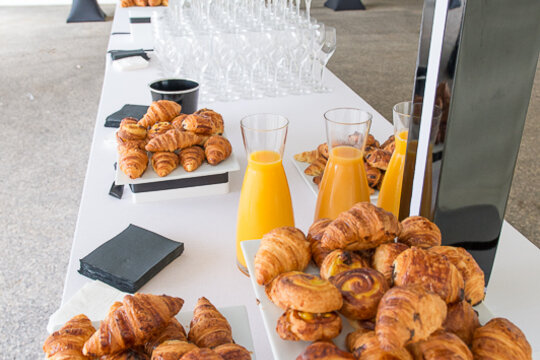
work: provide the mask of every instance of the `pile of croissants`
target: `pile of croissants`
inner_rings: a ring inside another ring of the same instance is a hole
[[[192,114],[181,114],[182,106],[175,102],[166,100],[160,100],[152,103],[141,120],[127,117],[122,120],[116,135],[118,146],[118,164],[121,171],[132,179],[139,178],[147,168],[149,160],[148,153],[151,152],[151,163],[154,170],[160,177],[168,176],[180,163],[186,172],[195,171],[206,159],[210,165],[216,165],[229,157],[232,152],[232,147],[229,141],[222,135],[224,131],[224,124],[222,116],[218,113],[209,109],[202,109]]]
[[[393,135],[388,138],[383,144],[379,143],[372,134],[368,134],[364,151],[364,162],[368,184],[372,192],[379,190],[385,173],[395,148],[395,139]],[[329,155],[329,151],[327,143],[322,143],[315,150],[307,151],[294,155],[294,159],[300,162],[305,162],[310,164],[304,171],[305,175],[313,176],[313,182],[318,185],[320,184]]]
[[[127,7],[138,6],[142,7],[149,6],[168,6],[168,0],[121,0],[121,4],[120,2],[121,7]]]
[[[281,339],[293,341],[313,341],[297,359],[338,359],[455,360],[532,359],[532,349],[519,328],[506,319],[494,318],[481,327],[473,306],[483,301],[485,284],[483,272],[472,256],[461,247],[441,246],[441,232],[436,225],[424,217],[414,216],[399,222],[393,214],[366,202],[361,202],[342,213],[335,220],[319,219],[310,227],[306,238],[300,230],[293,227],[277,228],[264,235],[254,260],[255,278],[258,284],[263,285],[270,300],[284,311],[277,323],[276,330]],[[357,329],[347,336],[348,352],[339,348],[330,341],[339,335],[342,329],[342,315]],[[318,276],[304,272],[311,259],[320,268]]]
[[[138,293],[124,296],[123,301],[114,303],[96,331],[91,322],[84,314],[73,317],[59,330],[51,334],[44,343],[43,348],[48,360],[88,360],[93,359],[110,360],[251,360],[251,354],[246,348],[234,343],[231,327],[226,318],[204,297],[199,299],[193,313],[189,331],[187,335],[182,325],[176,320],[175,316],[183,306],[183,299],[170,296]]]

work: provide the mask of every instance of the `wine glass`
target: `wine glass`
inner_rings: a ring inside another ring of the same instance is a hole
[[[317,75],[318,75],[314,91],[319,92],[328,92],[331,90],[323,85],[323,78],[325,69],[327,64],[329,60],[335,52],[337,43],[336,34],[336,30],[334,27],[326,26],[325,29],[325,35],[323,44],[320,51],[318,52],[317,57],[320,66],[320,70]]]

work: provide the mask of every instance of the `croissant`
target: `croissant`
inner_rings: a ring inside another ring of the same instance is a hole
[[[165,100],[159,100],[152,103],[149,107],[146,114],[143,117],[138,123],[145,128],[151,127],[157,122],[169,122],[181,113],[182,106],[173,101]]]
[[[100,356],[120,351],[135,346],[143,345],[158,331],[164,328],[168,324],[172,317],[176,315],[182,307],[184,302],[181,298],[177,298],[164,295],[157,295],[137,293],[134,295],[126,295],[123,300],[122,306],[115,304],[107,317],[101,322],[99,330],[95,332],[85,344],[83,350],[83,354],[89,356]]]
[[[306,341],[329,340],[338,336],[342,328],[342,320],[336,312],[322,313],[313,313],[301,312],[289,309],[278,319],[276,330],[279,336],[284,340],[290,340],[295,341],[302,340]]]
[[[187,114],[181,114],[172,119],[170,123],[173,128],[179,131],[184,131],[183,124],[183,120],[189,115]]]
[[[84,344],[91,336],[96,331],[90,320],[85,315],[81,314],[74,317],[64,324],[59,330],[52,333],[45,341],[43,347],[43,351],[46,353],[47,359],[56,360],[66,360],[70,359],[75,360],[86,360],[88,358],[82,354],[82,349]]]
[[[477,328],[474,334],[472,347],[472,351],[475,360],[509,359],[516,360],[532,360],[532,349],[525,336],[519,328],[507,319],[501,318],[494,318],[481,327]]]
[[[307,238],[310,243],[310,246],[313,260],[318,267],[320,267],[324,258],[332,251],[329,249],[323,248],[320,241],[324,233],[325,228],[333,221],[326,218],[322,218],[315,221],[310,227],[308,231]]]
[[[477,305],[484,299],[485,293],[484,294],[485,284],[484,273],[471,254],[464,249],[459,247],[445,246],[436,246],[428,250],[445,256],[460,272],[465,282],[464,289],[465,293],[464,294],[465,299],[473,305]]]
[[[145,7],[143,6],[148,6],[148,0],[134,0],[134,2],[136,6],[140,6]]]
[[[373,330],[374,329],[361,328],[357,329],[350,333],[346,335],[346,347],[348,351],[353,352],[354,350],[354,345],[357,339],[359,339],[362,335],[367,333]]]
[[[261,285],[266,285],[275,277],[284,272],[295,270],[304,270],[307,266],[310,260],[311,255],[310,250],[310,245],[301,230],[291,227],[281,227],[272,230],[268,233],[263,235],[260,246],[255,256],[254,262],[255,276],[257,283]]]
[[[214,351],[208,348],[196,348],[183,355],[180,360],[223,360],[223,358],[218,354]]]
[[[401,286],[415,284],[423,286],[426,289],[436,293],[449,304],[458,301],[462,300],[464,292],[464,283],[463,278],[457,268],[443,256],[433,252],[421,249],[416,247],[412,247],[399,254],[394,262],[393,281],[395,285]]]
[[[307,151],[300,153],[294,155],[294,159],[297,161],[302,162],[312,163],[317,159],[319,155],[317,150],[313,150],[311,151]]]
[[[330,277],[346,271],[358,268],[369,267],[368,263],[364,260],[361,256],[349,251],[339,249],[331,252],[325,257],[320,267],[320,274],[321,278],[325,279],[329,279]]]
[[[222,134],[224,131],[224,123],[222,115],[218,113],[213,110],[205,108],[203,108],[194,113],[201,116],[207,117],[211,119],[214,125],[214,132],[211,134]]]
[[[214,134],[216,130],[213,122],[210,117],[200,116],[195,114],[191,114],[184,118],[183,123],[182,121],[182,126],[184,130],[193,132],[197,134],[205,135],[209,135]]]
[[[439,330],[434,333],[426,340],[410,345],[409,348],[414,355],[415,359],[428,360],[446,360],[450,359],[455,360],[473,360],[473,355],[465,343],[458,337],[454,334]]]
[[[99,360],[150,360],[150,357],[148,356],[144,353],[134,349],[127,349],[127,350],[119,352],[112,354],[101,356]]]
[[[151,160],[154,171],[161,177],[167,176],[169,174],[178,166],[179,160],[178,155],[172,152],[154,152],[152,156]]]
[[[213,165],[217,165],[222,161],[228,158],[232,152],[232,147],[229,141],[225,138],[219,135],[213,135],[206,141],[204,145],[206,158],[209,164]]]
[[[376,188],[376,187],[379,183],[382,177],[382,173],[381,170],[377,169],[378,168],[373,167],[366,163],[364,163],[369,187],[372,188]]]
[[[197,146],[192,146],[182,150],[179,154],[180,162],[183,167],[187,172],[191,172],[195,170],[200,167],[204,160],[205,156],[204,151],[201,147]]]
[[[236,344],[224,344],[220,345],[213,349],[216,353],[220,355],[224,360],[251,360],[251,353],[247,349],[240,345]]]
[[[117,133],[117,137],[125,141],[136,140],[143,140],[147,135],[146,128],[138,124],[137,119],[130,117],[125,117],[121,122]]]
[[[148,5],[151,6],[160,6],[161,4],[161,0],[148,0]]]
[[[317,150],[319,154],[320,155],[326,159],[330,158],[329,157],[329,149],[327,143],[322,143],[324,144],[320,144],[317,148]]]
[[[145,352],[151,356],[155,348],[166,341],[172,340],[187,341],[187,336],[185,330],[176,318],[172,318],[168,325],[161,331],[156,333],[152,338],[147,341],[144,345]]]
[[[389,289],[387,282],[383,275],[377,271],[370,268],[359,268],[346,271],[330,278],[331,283],[340,290],[343,297],[343,307],[338,311],[348,318],[355,319],[368,320],[374,318],[377,313],[378,304],[383,296]]]
[[[474,332],[480,325],[477,314],[468,301],[461,301],[448,306],[447,312],[447,316],[443,324],[444,329],[449,332],[456,334],[465,344],[470,345],[472,344],[473,336]]]
[[[214,347],[219,345],[233,342],[231,328],[226,318],[211,304],[209,300],[202,296],[198,301],[193,313],[193,318],[190,324],[190,330],[188,334],[188,339],[200,347]]]
[[[387,291],[382,298],[379,304],[376,320],[375,331],[380,344],[381,349],[388,351],[398,349],[408,344],[426,339],[441,326],[446,317],[447,309],[445,302],[436,294],[426,290],[422,287],[418,286],[410,286],[406,287],[396,286]]]
[[[372,147],[367,147],[364,153],[364,157],[367,163],[371,166],[386,171],[392,155],[393,154],[380,148]]]
[[[429,248],[434,246],[441,245],[441,240],[442,238],[440,230],[436,224],[425,218],[420,216],[413,216],[405,219],[401,222],[402,228],[400,235],[399,233],[398,241],[409,246],[414,246],[422,248]]]
[[[174,128],[172,124],[168,122],[157,122],[148,130],[147,134],[149,139],[152,139]]]
[[[413,359],[410,353],[403,347],[388,351],[381,349],[379,341],[375,331],[363,330],[357,331],[348,335],[354,334],[350,339],[352,349],[351,349],[356,359],[369,360],[411,360]]]
[[[407,245],[400,243],[385,243],[387,244],[382,244],[377,247],[374,254],[372,258],[371,264],[373,268],[383,274],[389,285],[392,285],[392,281],[393,263],[397,256],[401,253],[409,248]]]
[[[392,135],[382,144],[381,144],[380,148],[391,153],[393,153],[395,149],[395,139],[394,135]]]
[[[360,250],[374,248],[383,243],[390,242],[400,233],[401,226],[396,218],[393,214],[366,202],[362,202],[356,204],[349,210],[340,214],[334,221],[327,226],[321,241],[323,247],[331,249],[346,248],[350,250]]]
[[[141,6],[146,6],[144,5],[139,5],[137,4],[145,1],[143,0],[121,0],[121,7]]]
[[[331,342],[321,341],[317,341],[308,346],[295,360],[354,360],[355,358],[353,355],[340,349],[335,345]]]
[[[174,129],[166,132],[150,140],[146,146],[146,150],[153,152],[162,151],[167,151],[172,152],[176,150],[186,148],[198,144],[200,141],[200,137],[193,133],[189,132],[182,132]]]
[[[119,146],[119,157],[118,164],[121,171],[132,179],[138,178],[143,174],[147,167],[148,163],[148,157],[146,151],[141,149],[137,147],[123,146]]]
[[[315,161],[310,164],[304,171],[305,174],[311,176],[318,176],[322,174],[324,172],[327,161],[327,159],[322,156],[320,156],[315,159]]]
[[[192,350],[196,349],[197,346],[188,342],[184,340],[166,340],[158,346],[153,350],[151,360],[176,360],[181,358],[185,354]]]

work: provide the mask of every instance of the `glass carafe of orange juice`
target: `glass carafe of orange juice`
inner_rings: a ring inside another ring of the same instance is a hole
[[[370,193],[363,161],[363,153],[366,139],[370,128],[372,115],[364,110],[349,108],[339,108],[328,111],[324,114],[329,152],[329,158],[320,184],[315,213],[315,219],[326,218],[334,219],[342,212],[348,210],[356,203],[370,200]]]
[[[259,239],[266,233],[277,227],[286,226],[294,226],[294,220],[292,204],[287,179],[282,163],[282,157],[285,145],[288,126],[288,121],[284,116],[269,114],[254,114],[241,119],[241,129],[248,160],[248,164],[244,178],[238,210],[237,225],[237,239],[236,243],[238,268],[248,275],[246,264],[240,245],[241,241]]]

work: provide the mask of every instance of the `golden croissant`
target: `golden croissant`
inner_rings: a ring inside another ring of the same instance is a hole
[[[183,167],[187,172],[191,172],[195,170],[200,167],[204,160],[205,156],[204,151],[201,147],[197,146],[192,146],[182,150],[179,154],[180,162]]]
[[[214,125],[214,130],[212,134],[217,134],[221,135],[224,131],[224,124],[223,117],[218,113],[213,110],[205,108],[203,108],[194,113],[201,116],[207,117],[211,119]]]
[[[409,248],[407,245],[400,243],[386,243],[378,246],[375,251],[371,260],[371,264],[373,268],[383,274],[389,285],[391,285],[392,281],[393,263],[397,256],[401,253]]]
[[[475,360],[509,359],[516,360],[532,360],[532,351],[531,347],[522,331],[518,327],[508,320],[503,318],[494,318],[481,327],[477,328],[474,334],[472,347],[472,351]]]
[[[172,152],[179,149],[183,149],[197,144],[200,142],[200,137],[195,134],[190,132],[184,132],[175,130],[177,129],[172,129],[150,140],[146,146],[146,150],[153,152],[162,151],[167,151]]]
[[[148,6],[148,0],[121,0],[121,7],[142,6]]]
[[[397,350],[408,344],[418,341],[427,339],[431,334],[441,327],[446,316],[447,310],[446,304],[438,295],[419,286],[410,286],[406,287],[396,286],[386,292],[380,301],[376,318],[375,332],[380,343],[381,349],[388,351]]]
[[[401,225],[393,214],[375,206],[367,202],[361,202],[356,204],[349,210],[341,213],[335,220],[326,227],[321,241],[324,248],[335,249],[345,248],[349,250],[361,250],[374,248],[383,243],[390,242],[398,235],[401,229]]]
[[[168,325],[162,330],[153,335],[144,345],[145,352],[149,355],[151,355],[156,347],[165,342],[170,340],[187,341],[187,336],[185,330],[176,318],[172,318]]]
[[[232,344],[225,344],[217,346],[213,350],[218,354],[225,360],[251,360],[251,353],[247,349],[240,345],[231,343]]]
[[[181,359],[183,355],[197,348],[197,346],[188,342],[184,340],[166,340],[155,348],[152,353],[151,360],[172,360]]]
[[[213,135],[204,143],[205,153],[208,163],[212,165],[216,165],[230,156],[232,152],[232,147],[229,141],[225,138],[219,135]]]
[[[295,270],[303,271],[306,268],[310,260],[311,255],[310,250],[310,245],[301,230],[291,227],[281,227],[272,230],[263,236],[254,260],[255,277],[258,284],[265,285],[278,275],[284,272]]]
[[[305,174],[311,176],[317,176],[323,174],[327,161],[327,159],[321,156],[318,156],[304,171]]]
[[[428,339],[412,344],[409,348],[414,355],[415,359],[430,360],[446,360],[450,359],[455,360],[473,360],[473,355],[465,343],[457,336],[451,333],[439,330],[431,335]]]
[[[188,334],[188,339],[200,347],[214,347],[219,345],[233,342],[231,328],[226,318],[211,304],[209,300],[202,296],[198,301],[193,313],[193,318],[190,324],[190,330]]]
[[[426,218],[419,216],[412,216],[405,219],[401,222],[402,228],[400,235],[399,233],[398,241],[409,246],[414,246],[422,248],[429,248],[435,246],[441,245],[442,236],[438,226]]]
[[[460,272],[465,282],[464,289],[465,293],[464,294],[465,299],[470,302],[473,306],[479,304],[484,299],[485,293],[484,294],[485,284],[484,273],[471,254],[464,249],[459,247],[447,246],[435,246],[428,250],[445,256]]]
[[[294,155],[294,159],[297,161],[302,162],[312,163],[317,159],[319,155],[317,150],[313,150],[311,151],[307,151],[300,153]]]
[[[81,314],[74,317],[64,324],[59,330],[52,333],[45,341],[43,347],[43,351],[46,353],[47,359],[56,360],[84,360],[88,359],[82,352],[84,343],[88,340],[95,331],[95,328],[93,327],[91,322],[85,315]]]
[[[355,358],[365,360],[411,360],[413,359],[410,353],[403,347],[387,351],[382,349],[381,349],[379,340],[375,332],[376,331],[362,330],[358,333],[351,333],[356,335],[351,336],[350,346]]]
[[[145,128],[151,127],[157,122],[169,122],[181,113],[182,106],[173,101],[165,100],[159,100],[152,103],[149,107],[146,114],[143,117],[138,123]]]
[[[468,345],[472,345],[473,336],[474,332],[480,325],[477,313],[473,308],[470,303],[464,300],[460,302],[455,303],[448,306],[447,315],[442,327],[447,331],[456,334],[462,341]]]
[[[172,152],[154,152],[152,156],[151,160],[154,171],[161,177],[167,176],[169,174],[178,166],[179,160],[178,155]]]
[[[85,344],[83,350],[83,354],[90,356],[100,356],[120,351],[135,346],[143,346],[157,332],[166,327],[173,317],[179,312],[183,305],[184,301],[179,298],[163,295],[157,295],[137,293],[133,295],[126,295],[123,300],[122,305],[115,304],[105,319],[101,322],[100,327]]]
[[[119,146],[119,156],[118,165],[121,171],[132,179],[138,178],[143,174],[147,167],[148,163],[148,159],[147,152],[137,147],[123,146]]]

